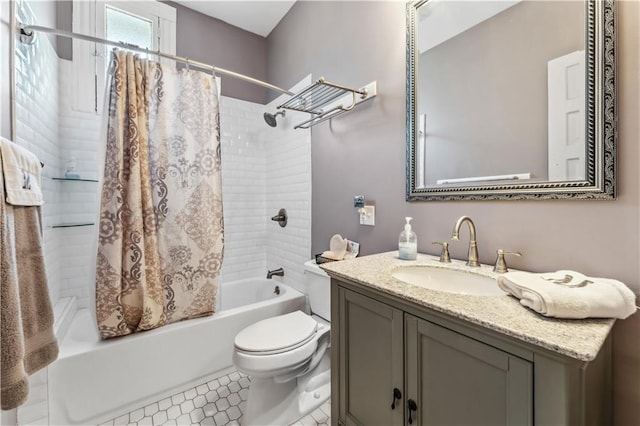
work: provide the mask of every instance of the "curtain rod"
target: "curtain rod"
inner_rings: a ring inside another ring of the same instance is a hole
[[[213,71],[218,74],[221,74],[246,81],[293,97],[294,93],[271,84],[236,72],[201,62],[192,60],[185,57],[181,57],[153,50],[122,42],[116,42],[83,34],[41,26],[18,23],[16,27],[20,30],[19,37],[22,42],[28,42],[30,38],[34,36],[34,31],[52,34],[69,38],[73,38],[96,43],[119,47],[137,52],[150,54],[169,59],[202,69]]]

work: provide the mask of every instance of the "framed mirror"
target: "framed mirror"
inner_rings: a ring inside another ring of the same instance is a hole
[[[407,158],[406,197],[407,201],[426,200],[512,199],[616,199],[615,5],[613,0],[557,1],[516,0],[485,1],[418,0],[407,4]]]

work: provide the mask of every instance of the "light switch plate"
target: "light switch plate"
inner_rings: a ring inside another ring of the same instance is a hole
[[[363,225],[374,226],[375,224],[375,206],[370,205],[368,206],[364,206],[363,208],[364,212],[360,214],[360,224]]]

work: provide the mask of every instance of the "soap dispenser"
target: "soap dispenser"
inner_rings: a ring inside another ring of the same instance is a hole
[[[416,234],[412,230],[410,222],[412,219],[412,217],[405,217],[406,223],[404,227],[404,230],[400,233],[398,246],[399,250],[399,258],[405,260],[415,260],[417,257],[417,238]]]

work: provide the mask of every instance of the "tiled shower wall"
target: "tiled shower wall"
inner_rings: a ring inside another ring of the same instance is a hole
[[[303,263],[310,258],[311,235],[311,139],[309,130],[293,130],[293,125],[307,118],[304,114],[291,112],[284,118],[278,116],[278,125],[275,129],[268,126],[261,115],[265,112],[274,113],[282,98],[277,99],[266,106],[230,98],[222,97],[221,106],[222,157],[223,165],[223,194],[225,229],[225,258],[222,271],[222,281],[230,281],[244,278],[265,277],[268,269],[285,268],[285,276],[277,279],[304,292]],[[280,208],[286,208],[288,215],[288,225],[283,228],[269,218],[277,214]],[[310,76],[299,83],[293,90],[304,87],[312,81]]]
[[[83,179],[97,179],[99,175],[98,170],[98,150],[102,125],[102,116],[94,111],[79,111],[72,106],[74,86],[72,79],[72,62],[60,59],[58,64],[59,70],[59,117],[60,155],[63,167],[67,161],[73,159],[76,165],[76,170]],[[79,309],[88,307],[92,299],[90,293],[93,289],[92,284],[95,261],[94,247],[97,229],[95,225],[57,229],[63,248],[62,282],[61,297],[76,297]],[[59,181],[60,196],[59,219],[61,223],[95,223],[97,218],[99,184],[95,182]],[[79,92],[93,99],[95,91],[91,88]]]
[[[47,37],[37,37],[33,45],[17,44],[15,59],[16,86],[15,90],[16,138],[15,142],[35,153],[46,166],[43,170],[42,187],[46,203],[42,209],[46,266],[51,299],[55,302],[61,294],[61,263],[59,234],[49,226],[57,220],[59,201],[58,184],[49,178],[59,175],[61,167],[59,156],[58,79],[57,55]],[[15,1],[17,18],[21,22],[34,23],[36,19],[27,2],[20,0]]]
[[[44,163],[42,183],[45,200],[43,211],[45,258],[51,299],[54,304],[62,298],[76,296],[80,307],[87,307],[89,302],[90,281],[93,259],[92,251],[86,248],[92,247],[95,230],[94,226],[71,228],[51,228],[54,224],[85,222],[94,222],[97,209],[97,183],[53,180],[52,178],[64,176],[65,162],[73,157],[78,171],[83,178],[95,179],[97,175],[97,155],[98,137],[101,125],[101,117],[94,112],[81,112],[73,110],[70,102],[73,83],[70,79],[72,62],[58,58],[48,37],[38,35],[33,45],[17,43],[16,56],[16,142],[34,152]],[[20,0],[16,2],[17,19],[22,22],[38,22],[27,2]],[[92,97],[93,90],[86,90],[87,95]]]
[[[288,222],[285,228],[280,227],[277,222],[267,221],[267,269],[283,267],[285,271],[283,282],[306,293],[303,263],[311,258],[311,130],[293,129],[295,125],[309,118],[307,114],[294,111],[286,111],[286,115],[277,119],[278,124],[276,128],[269,127],[262,121],[263,130],[262,139],[266,147],[267,217],[275,216],[280,208],[286,208],[288,215]],[[276,112],[276,107],[289,98],[282,95],[263,108],[271,113]],[[312,83],[310,74],[290,90],[295,93]]]
[[[266,179],[265,146],[258,138],[265,125],[260,123],[263,106],[254,103],[223,97],[220,106],[220,122],[221,136],[223,204],[225,233],[224,238],[224,259],[221,274],[221,281],[231,281],[259,276],[265,274],[266,268]]]

